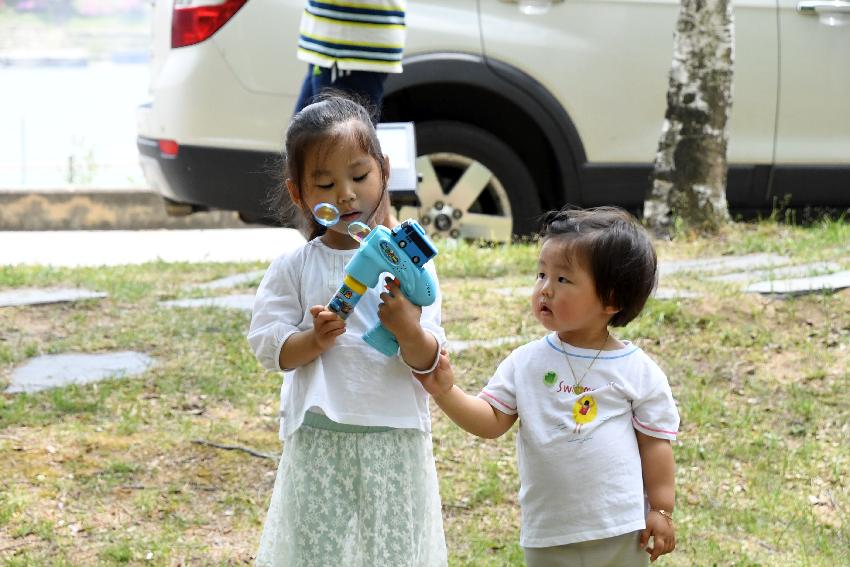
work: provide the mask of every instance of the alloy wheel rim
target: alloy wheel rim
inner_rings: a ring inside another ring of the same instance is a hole
[[[511,239],[513,221],[510,200],[502,182],[481,162],[457,153],[439,152],[417,157],[416,168],[421,177],[417,192],[421,207],[405,207],[399,212],[402,219],[410,217],[417,218],[429,235],[442,237],[505,242]]]

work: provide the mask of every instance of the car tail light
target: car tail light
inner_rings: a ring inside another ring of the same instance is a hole
[[[225,24],[248,0],[174,0],[172,20],[172,49],[195,44],[206,40]]]
[[[163,139],[158,141],[159,150],[162,158],[176,158],[179,150],[179,145],[176,141],[172,140],[167,140]]]

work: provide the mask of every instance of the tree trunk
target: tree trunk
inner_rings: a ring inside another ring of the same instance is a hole
[[[728,135],[727,122],[731,110],[734,51],[734,29],[733,12],[730,0],[682,0],[674,38],[674,51],[667,96],[667,109],[654,165],[651,194],[645,202],[644,215],[648,225],[660,234],[669,236],[677,217],[686,228],[712,233],[730,219],[725,195],[727,171],[726,156]]]

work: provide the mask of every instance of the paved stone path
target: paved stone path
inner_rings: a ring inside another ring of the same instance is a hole
[[[195,308],[204,307],[215,307],[228,308],[252,311],[255,297],[255,294],[236,294],[234,295],[188,299],[171,300],[158,303],[167,307]]]
[[[304,238],[295,229],[281,228],[242,228],[236,229],[147,230],[129,231],[118,230],[92,231],[0,232],[0,265],[37,264],[69,267],[137,264],[160,260],[168,262],[243,262],[256,261],[269,262],[280,255],[303,244]]]
[[[842,269],[838,264],[831,262],[817,262],[786,266],[773,269],[755,270],[751,270],[740,272],[736,272],[709,277],[708,280],[732,283],[742,283],[766,280],[774,280],[792,277],[805,277],[819,275],[838,271]]]
[[[47,355],[34,358],[14,370],[11,375],[11,384],[6,388],[6,393],[33,392],[74,384],[86,384],[110,378],[118,379],[139,375],[146,371],[155,361],[145,354],[129,351],[122,352],[97,354],[71,354]]]
[[[241,286],[248,283],[259,282],[265,274],[265,270],[259,270],[246,273],[242,273],[222,278],[209,282],[198,284],[192,287],[202,289],[217,289],[235,287]]]
[[[798,278],[757,282],[746,287],[745,291],[751,293],[759,293],[767,295],[786,296],[795,296],[816,293],[828,292],[850,288],[850,271],[842,271],[830,274],[805,278]]]
[[[657,287],[651,296],[655,299],[660,300],[689,299],[694,299],[702,296],[702,294],[693,291],[664,287]]]
[[[67,302],[71,302],[89,299],[98,299],[107,297],[106,293],[92,291],[79,288],[25,288],[21,289],[16,289],[0,292],[0,307],[6,307],[21,306]]]
[[[754,269],[786,265],[792,261],[789,257],[772,254],[752,254],[739,256],[728,256],[670,261],[663,261],[659,263],[659,277],[680,272],[719,272],[746,271]]]

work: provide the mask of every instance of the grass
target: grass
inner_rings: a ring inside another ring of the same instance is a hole
[[[166,309],[159,301],[204,295],[189,285],[264,267],[256,264],[156,264],[92,269],[0,267],[0,289],[40,286],[80,286],[109,293],[108,299],[71,304],[0,309],[0,389],[14,368],[34,356],[53,353],[137,350],[156,358],[156,364],[142,377],[30,394],[0,394],[0,559],[7,565],[241,565],[252,560],[276,472],[274,461],[192,443],[196,438],[278,453],[276,414],[280,378],[259,368],[243,339],[249,314],[217,309]],[[676,445],[678,550],[660,560],[661,565],[778,565],[829,566],[850,564],[850,447],[850,291],[778,301],[740,293],[735,286],[706,281],[692,274],[674,274],[662,283],[703,293],[698,299],[650,302],[640,318],[616,334],[640,343],[667,371],[683,417],[680,440]],[[438,412],[433,412],[434,439],[451,565],[521,565],[514,432],[489,442],[462,433]],[[534,245],[483,248],[442,244],[438,264],[444,296],[444,322],[450,337],[458,339],[517,338],[513,343],[464,351],[453,357],[466,390],[479,389],[510,350],[541,331],[528,312],[526,297],[494,295],[493,288],[531,286],[536,258]],[[657,245],[661,259],[762,252],[784,254],[800,261],[831,260],[850,270],[850,224],[826,221],[804,229],[775,223],[734,225],[717,238],[702,239],[687,234]]]

